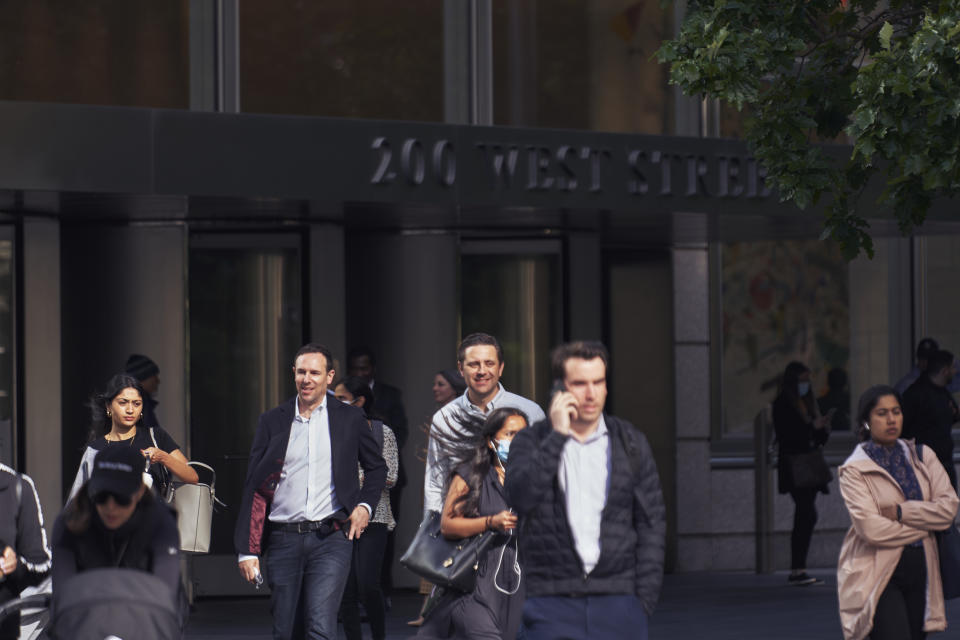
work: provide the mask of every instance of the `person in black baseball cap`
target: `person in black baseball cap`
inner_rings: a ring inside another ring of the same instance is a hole
[[[53,531],[53,568],[52,573],[54,589],[60,588],[76,573],[95,569],[112,567],[134,569],[149,572],[164,580],[174,594],[179,587],[179,536],[175,515],[167,504],[157,499],[144,483],[146,461],[138,448],[131,446],[113,446],[98,452],[93,462],[90,476],[57,519]]]
[[[94,460],[92,473],[87,486],[87,495],[96,506],[97,511],[107,529],[116,529],[126,523],[146,489],[143,478],[145,467],[145,460],[141,453],[133,447],[110,447],[99,453]]]

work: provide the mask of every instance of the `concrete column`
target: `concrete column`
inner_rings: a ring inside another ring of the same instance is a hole
[[[396,538],[396,559],[406,549],[420,522],[427,425],[435,409],[430,390],[436,370],[455,366],[458,335],[458,244],[456,235],[445,233],[415,233],[386,235],[358,234],[348,245],[347,299],[350,312],[348,331],[350,345],[366,344],[376,352],[378,377],[402,390],[409,427],[409,436],[401,454],[408,480],[403,492]],[[420,579],[395,564],[394,581],[396,587],[415,587]]]
[[[49,533],[54,518],[62,506],[60,465],[61,449],[60,426],[61,400],[60,230],[58,222],[44,219],[24,219],[22,247],[15,248],[23,254],[23,329],[23,418],[25,422],[26,459],[22,467],[34,480],[44,515],[45,527]]]
[[[73,479],[89,427],[89,413],[84,404],[91,393],[102,388],[109,376],[122,371],[129,353],[142,353],[155,361],[160,369],[158,419],[189,458],[189,431],[187,422],[186,335],[186,228],[180,225],[154,225],[140,226],[83,224],[65,227],[61,236],[63,268],[62,299],[63,345],[63,483],[69,486]]]
[[[712,565],[711,516],[710,414],[711,381],[710,377],[709,266],[707,245],[691,243],[674,247],[672,252],[674,299],[675,407],[677,442],[677,523],[678,541],[677,570],[709,569]]]
[[[309,237],[309,305],[310,339],[326,344],[333,352],[335,357],[344,358],[346,354],[346,318],[345,305],[337,301],[345,301],[345,252],[343,226],[328,224],[316,224],[310,226]],[[347,363],[341,361],[341,367],[345,367]]]

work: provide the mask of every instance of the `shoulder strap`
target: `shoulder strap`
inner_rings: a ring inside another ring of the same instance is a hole
[[[636,428],[631,425],[623,421],[618,420],[616,424],[619,432],[620,438],[629,461],[632,475],[635,480],[640,477],[641,464],[639,450],[632,435],[627,433],[630,429]]]
[[[149,431],[151,439],[155,448],[159,448],[159,447],[156,440],[154,432],[154,427],[150,427]]]
[[[915,442],[915,447],[917,456],[920,462],[924,461],[923,460],[922,450],[922,446],[919,442]]]
[[[374,437],[377,442],[380,451],[383,451],[384,439],[383,422],[379,420],[372,420],[371,425]]]

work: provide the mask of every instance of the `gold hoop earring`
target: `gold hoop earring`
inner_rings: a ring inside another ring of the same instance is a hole
[[[109,417],[113,416],[112,415],[111,410],[108,409],[106,412],[106,415]]]

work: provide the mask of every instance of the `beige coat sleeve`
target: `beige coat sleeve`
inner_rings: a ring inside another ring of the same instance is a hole
[[[890,548],[904,546],[924,538],[928,535],[927,531],[890,519],[880,514],[879,508],[864,476],[859,470],[852,466],[842,468],[839,479],[840,490],[846,505],[854,528],[859,536],[869,543],[878,547]]]
[[[930,482],[929,501],[906,501],[901,504],[901,522],[915,528],[930,531],[937,531],[945,529],[953,523],[960,501],[940,461],[929,448],[924,447],[924,455],[921,464],[925,469]]]

